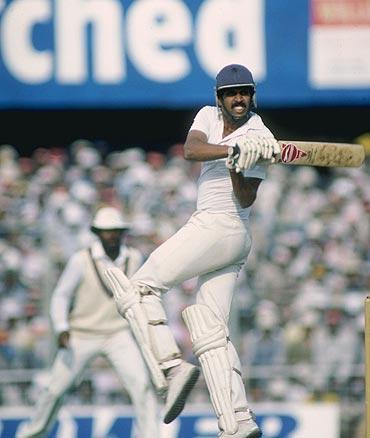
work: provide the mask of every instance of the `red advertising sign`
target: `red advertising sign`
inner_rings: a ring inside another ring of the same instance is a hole
[[[311,0],[311,23],[314,25],[332,25],[336,26],[341,25],[370,25],[370,0]]]

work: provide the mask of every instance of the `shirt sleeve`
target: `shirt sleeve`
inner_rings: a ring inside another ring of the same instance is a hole
[[[208,139],[210,131],[210,129],[209,108],[208,106],[201,108],[196,115],[191,126],[189,131],[193,130],[197,130],[202,132],[206,134]]]
[[[69,312],[75,291],[82,277],[83,269],[83,261],[81,252],[72,255],[64,269],[53,292],[50,305],[50,316],[53,327],[56,333],[69,330],[69,325],[68,318]]]

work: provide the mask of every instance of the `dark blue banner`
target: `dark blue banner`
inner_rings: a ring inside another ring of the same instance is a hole
[[[328,7],[324,0],[200,0],[194,1],[172,0],[0,0],[0,108],[93,108],[97,107],[118,108],[190,108],[214,102],[213,92],[214,78],[218,70],[226,64],[236,62],[245,64],[253,71],[258,87],[258,103],[265,107],[301,106],[330,104],[349,104],[364,105],[370,103],[370,62],[365,50],[370,46],[370,19],[358,27],[353,21],[337,24],[325,19],[323,6]],[[346,6],[357,3],[364,0],[350,0]]]

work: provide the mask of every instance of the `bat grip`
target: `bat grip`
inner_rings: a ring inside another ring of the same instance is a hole
[[[229,155],[231,152],[233,157],[234,157],[239,154],[240,154],[240,148],[237,143],[236,143],[234,147],[229,147],[228,151]]]

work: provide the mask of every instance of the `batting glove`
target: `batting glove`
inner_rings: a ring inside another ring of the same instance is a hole
[[[259,142],[257,138],[248,136],[238,141],[237,145],[240,150],[239,156],[237,160],[236,167],[236,171],[248,170],[254,167],[261,156],[263,150],[262,143]]]
[[[273,139],[273,156],[271,160],[272,163],[276,162],[277,156],[281,154],[281,146],[278,141],[274,138]]]
[[[277,140],[273,137],[262,137],[258,139],[262,144],[262,158],[266,160],[268,160],[272,163],[274,163],[277,155],[281,153],[281,149],[280,145]]]
[[[260,146],[251,138],[247,139],[249,140],[244,140],[228,148],[228,156],[226,160],[226,167],[231,170],[234,170],[238,173],[244,170],[252,168],[256,163],[260,157]]]
[[[276,157],[281,151],[280,145],[274,137],[268,137],[246,136],[238,141],[237,145],[238,149],[233,154],[229,153],[228,161],[234,165],[237,172],[243,170],[247,170],[253,168],[257,164],[258,160],[265,160],[271,163],[275,162]]]

